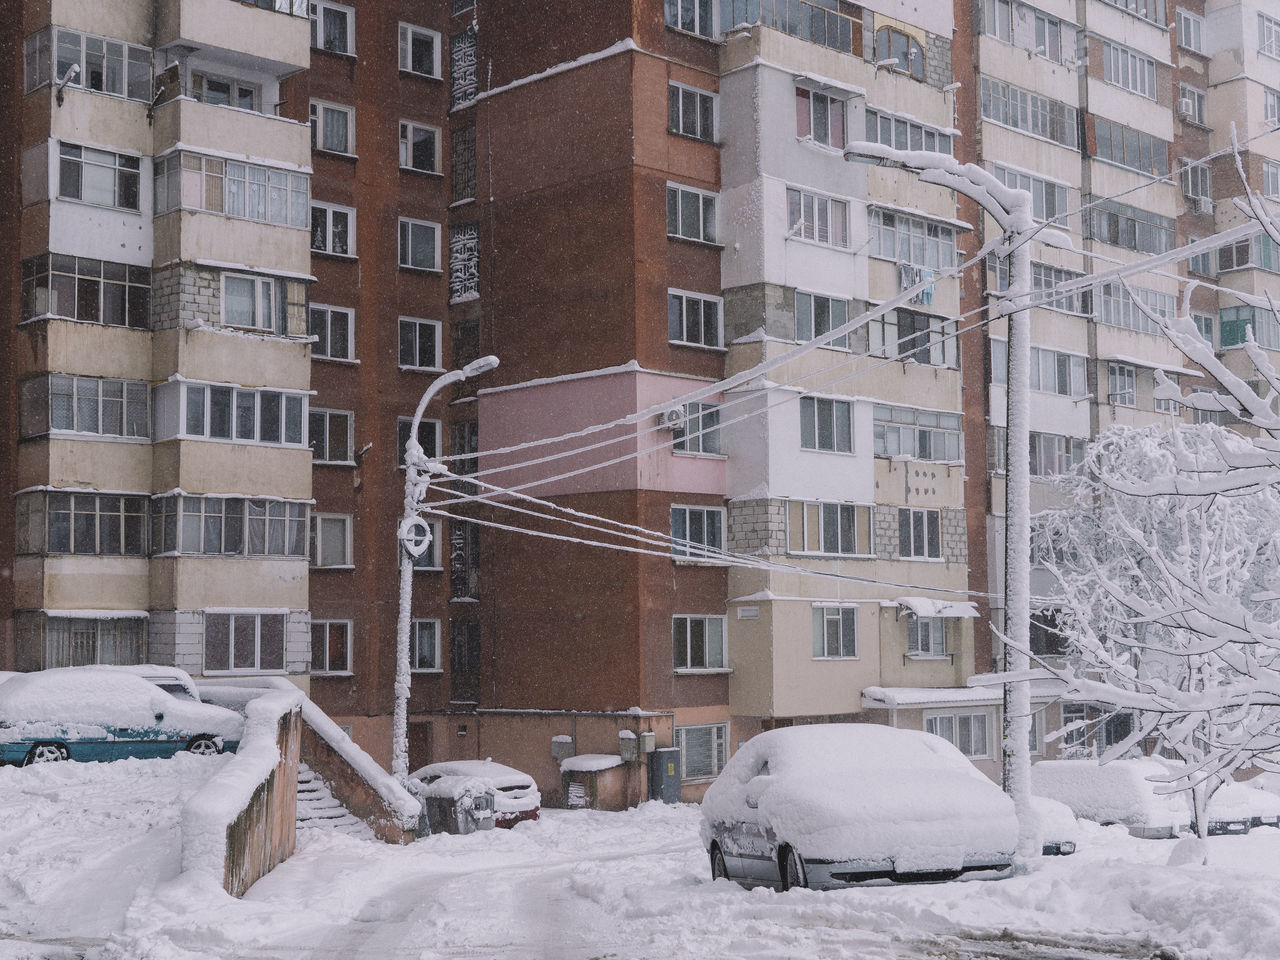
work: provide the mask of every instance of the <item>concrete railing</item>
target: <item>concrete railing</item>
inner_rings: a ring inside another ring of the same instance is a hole
[[[293,853],[296,841],[297,779],[302,723],[302,695],[299,691],[270,691],[245,704],[246,726],[236,755],[187,802],[182,811],[182,870],[196,871],[217,880],[232,896],[241,897],[250,886]]]

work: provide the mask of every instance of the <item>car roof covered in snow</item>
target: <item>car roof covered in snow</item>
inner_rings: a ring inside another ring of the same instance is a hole
[[[506,765],[489,760],[454,760],[429,764],[411,773],[413,779],[425,781],[433,777],[472,777],[492,782],[496,787],[533,784],[533,777]]]

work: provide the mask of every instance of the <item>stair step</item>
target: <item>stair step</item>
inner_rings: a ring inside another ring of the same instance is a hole
[[[350,813],[341,802],[334,797],[322,778],[304,764],[300,764],[298,774],[298,797],[296,823],[298,829],[318,829],[333,830],[364,839],[373,839],[374,835],[368,824]]]

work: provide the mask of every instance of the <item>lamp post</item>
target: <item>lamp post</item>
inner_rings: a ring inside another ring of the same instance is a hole
[[[877,143],[857,142],[845,147],[845,160],[915,171],[922,182],[939,185],[971,198],[996,221],[1006,238],[1004,254],[1010,258],[1009,287],[994,310],[1009,320],[1006,435],[1005,618],[1004,671],[1026,671],[1029,661],[1030,601],[1030,512],[1029,409],[1031,249],[1027,240],[1038,228],[1032,213],[1032,196],[1026,191],[1008,188],[980,166],[961,163],[949,155],[917,151],[900,151]],[[1018,851],[1023,857],[1035,855],[1035,842],[1030,830],[1030,734],[1031,708],[1029,683],[1025,681],[1003,684],[1003,785],[1014,801],[1020,825]]]
[[[405,786],[408,781],[407,711],[411,674],[409,658],[413,561],[431,547],[431,529],[421,514],[433,476],[446,470],[438,459],[428,459],[418,440],[418,429],[427,407],[433,398],[445,387],[495,368],[499,362],[497,356],[487,355],[471,362],[462,368],[445,373],[432,382],[421,397],[412,419],[404,451],[405,469],[404,511],[397,531],[398,552],[400,563],[399,613],[397,627],[397,655],[393,728],[392,774]]]

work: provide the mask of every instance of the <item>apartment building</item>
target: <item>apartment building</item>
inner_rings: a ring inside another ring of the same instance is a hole
[[[3,585],[0,589],[0,660],[18,669],[155,659],[200,674],[279,673],[306,680],[309,655],[307,544],[312,483],[306,432],[311,367],[306,325],[310,159],[306,127],[277,115],[282,80],[305,69],[309,59],[305,4],[51,0],[5,4],[6,80],[2,103],[5,131],[3,222],[11,242],[3,266],[4,448]]]

